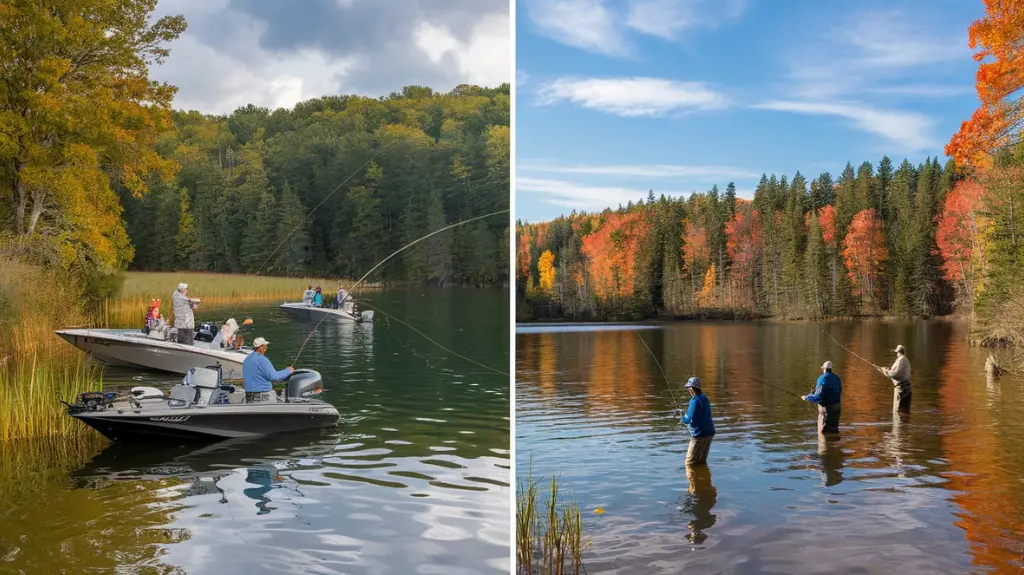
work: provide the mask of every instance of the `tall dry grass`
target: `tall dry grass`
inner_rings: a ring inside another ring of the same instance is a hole
[[[555,477],[550,478],[547,494],[541,507],[540,481],[533,479],[531,470],[529,478],[520,481],[517,492],[516,533],[516,547],[517,567],[519,575],[565,575],[569,573],[579,575],[583,569],[582,552],[590,546],[590,541],[584,538],[580,510],[577,500],[560,501],[561,486]]]
[[[116,298],[105,301],[98,317],[92,319],[94,325],[105,327],[140,327],[151,300],[155,298],[161,299],[161,312],[169,321],[173,321],[171,298],[179,283],[188,283],[188,296],[201,299],[203,305],[216,306],[250,302],[289,301],[301,301],[302,295],[308,285],[322,287],[325,298],[333,298],[338,286],[352,287],[356,280],[348,279],[304,277],[298,278],[195,272],[127,272],[120,295]],[[378,289],[382,286],[377,283],[365,282],[359,286],[359,291]]]
[[[84,353],[67,344],[54,334],[54,330],[68,324],[84,322],[85,318],[76,306],[67,303],[76,301],[76,295],[70,285],[54,274],[10,258],[0,258],[0,441],[45,436],[74,436],[85,432],[85,427],[65,416],[60,400],[72,400],[79,392],[102,389],[99,370],[89,362]]]

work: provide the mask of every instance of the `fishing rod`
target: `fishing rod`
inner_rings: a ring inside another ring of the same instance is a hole
[[[659,369],[660,372],[665,380],[674,404],[676,408],[675,413],[676,415],[682,411],[672,389],[672,384],[657,357],[640,334],[638,330],[634,330],[634,332],[638,338],[651,355]]]
[[[435,231],[429,233],[405,245],[389,255],[363,275],[352,287],[352,292],[374,271],[395,256],[412,246],[437,234],[461,225],[510,211],[509,208],[493,212],[451,224]],[[324,317],[317,322],[303,341],[292,363],[295,364],[303,351],[310,338],[322,322],[328,318],[329,314],[324,314]],[[447,352],[460,357],[462,356],[450,350],[413,328],[418,333],[428,340]],[[509,374],[492,368],[487,369],[508,377]],[[348,293],[339,304],[340,307],[348,297]],[[408,326],[409,324],[401,322]]]
[[[821,328],[821,331],[836,343],[838,346],[862,361],[870,365],[877,370],[881,367],[868,360],[859,355],[840,343],[837,339],[828,332]]]

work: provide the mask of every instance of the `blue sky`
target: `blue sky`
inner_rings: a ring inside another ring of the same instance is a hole
[[[847,161],[876,163],[886,154],[897,164],[905,157],[916,163],[931,155],[944,158],[943,146],[978,105],[973,86],[976,67],[967,39],[967,27],[985,11],[981,0],[877,1],[842,2],[802,0],[516,0],[516,218],[535,223],[577,210],[597,211],[643,197],[652,187],[656,194],[681,195],[735,182],[740,196],[749,198],[762,172],[791,175],[799,169],[809,180],[828,170],[837,178]]]

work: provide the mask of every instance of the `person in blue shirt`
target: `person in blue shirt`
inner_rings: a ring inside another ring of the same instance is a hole
[[[266,401],[270,398],[267,396],[273,392],[272,382],[287,378],[295,371],[292,366],[276,371],[271,362],[265,355],[269,342],[264,337],[258,337],[253,342],[254,352],[249,354],[242,363],[243,386],[245,393],[245,403],[252,403]]]
[[[841,379],[832,372],[832,361],[825,361],[822,367],[823,373],[817,380],[815,391],[811,394],[800,396],[804,400],[818,404],[819,413],[818,422],[818,434],[839,434],[839,421],[841,409],[841,400],[842,388]]]
[[[712,419],[710,401],[701,389],[701,380],[697,377],[691,377],[685,385],[691,396],[687,412],[681,417],[681,422],[687,425],[691,434],[691,438],[686,459],[686,466],[705,464],[708,456],[712,440],[715,434],[715,429]]]

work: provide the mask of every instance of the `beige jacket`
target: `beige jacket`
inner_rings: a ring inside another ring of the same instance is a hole
[[[902,383],[909,384],[911,373],[911,367],[909,361],[905,355],[899,355],[891,367],[887,368],[882,367],[880,371],[892,380],[894,386],[898,386]]]

